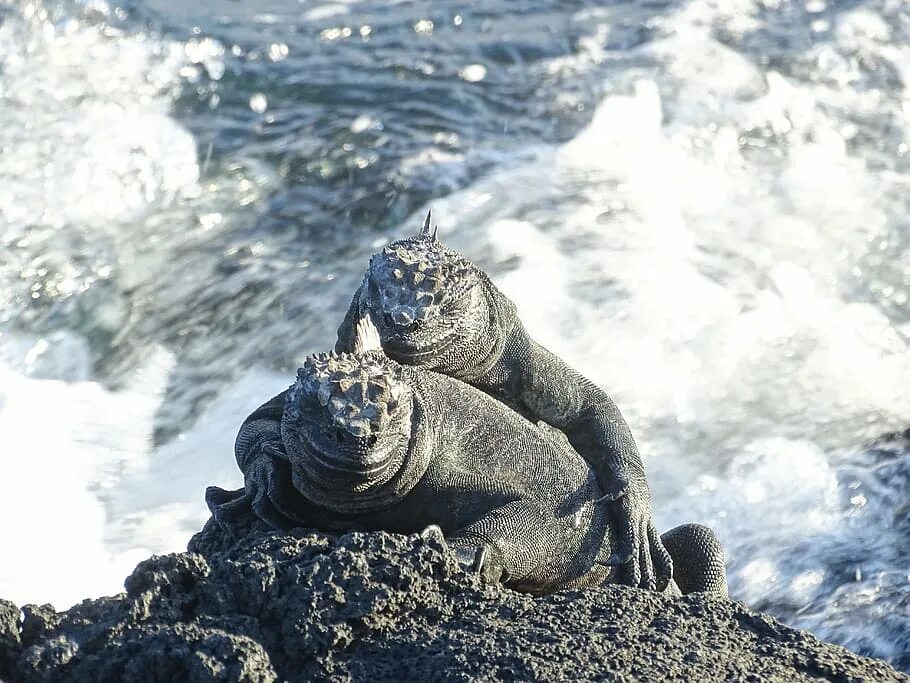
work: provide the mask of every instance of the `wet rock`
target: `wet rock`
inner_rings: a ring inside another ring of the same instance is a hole
[[[0,680],[12,680],[15,672],[15,663],[18,659],[21,649],[21,643],[19,633],[21,626],[20,610],[14,603],[0,599]]]
[[[677,598],[610,585],[535,598],[485,583],[462,572],[439,535],[413,536],[353,532],[340,535],[299,528],[284,533],[269,530],[251,514],[240,511],[229,533],[211,521],[191,540],[187,552],[149,558],[136,566],[120,595],[84,602],[60,614],[49,605],[18,606],[0,599],[0,681],[108,681],[437,680],[519,680],[804,681],[910,681],[883,661],[859,656],[734,602],[696,595]],[[893,639],[907,619],[904,575],[878,583],[874,600],[864,593],[835,595],[838,611],[861,610],[897,645],[893,660],[906,669],[901,639]],[[907,480],[908,431],[876,440],[858,462],[893,486]],[[840,617],[821,612],[818,623],[829,627]],[[903,511],[906,501],[896,496],[885,499]]]
[[[464,573],[438,539],[380,533],[327,534],[305,529],[275,533],[250,524],[238,538],[210,523],[190,541],[189,552],[151,558],[139,564],[126,582],[126,594],[84,602],[59,614],[47,607],[25,606],[21,629],[17,606],[0,601],[0,675],[4,680],[143,681],[404,680],[576,679],[713,681],[910,680],[881,661],[863,658],[735,603],[696,595],[675,599],[615,585],[536,598],[484,583]]]

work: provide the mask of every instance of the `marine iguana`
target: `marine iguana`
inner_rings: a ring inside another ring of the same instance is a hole
[[[618,580],[615,530],[605,507],[597,503],[604,493],[593,471],[562,434],[543,423],[536,425],[476,388],[445,375],[397,363],[381,352],[359,350],[355,353],[323,354],[308,357],[294,384],[249,416],[237,438],[238,461],[245,470],[247,489],[229,493],[211,486],[206,496],[216,520],[223,521],[246,502],[271,525],[281,528],[301,525],[330,530],[383,530],[402,533],[441,533],[463,565],[513,588],[536,594]],[[703,591],[727,595],[722,550],[710,528],[686,524],[663,535],[675,555],[675,582],[683,593]]]
[[[336,352],[352,351],[355,323],[368,314],[379,331],[383,350],[397,362],[443,373],[477,387],[533,421],[542,421],[562,431],[575,449],[595,471],[604,492],[603,501],[609,503],[618,535],[617,555],[624,563],[618,582],[645,588],[663,588],[673,572],[672,561],[652,521],[650,494],[642,461],[628,424],[608,394],[530,337],[519,320],[514,303],[498,290],[487,275],[460,254],[442,245],[431,228],[429,212],[419,235],[389,244],[375,255],[338,331]]]

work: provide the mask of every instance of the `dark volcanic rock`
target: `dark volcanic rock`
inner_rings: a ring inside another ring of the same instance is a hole
[[[0,601],[0,677],[10,680],[134,681],[390,680],[554,680],[577,679],[715,681],[910,680],[881,661],[863,658],[731,602],[697,596],[674,599],[638,590],[608,586],[535,598],[483,583],[463,573],[437,540],[377,533],[333,536],[302,529],[286,533],[255,530],[237,541],[231,540],[211,523],[191,541],[189,553],[155,557],[141,563],[127,580],[125,595],[86,601],[59,615],[44,607],[26,606],[21,630],[16,606]]]
[[[21,648],[19,632],[21,624],[20,617],[20,611],[17,606],[8,601],[0,599],[0,680],[10,679],[14,675],[15,663]]]

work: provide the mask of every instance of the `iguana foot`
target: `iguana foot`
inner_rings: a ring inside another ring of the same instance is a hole
[[[666,589],[673,575],[673,560],[669,551],[665,548],[652,523],[648,523],[646,530],[642,535],[643,541],[631,544],[627,538],[606,560],[596,560],[598,565],[622,568],[616,581],[622,584],[662,592]]]
[[[450,550],[464,571],[468,573],[477,575],[488,581],[501,581],[503,570],[501,564],[494,559],[495,554],[487,545],[464,545],[460,544],[452,546],[447,542],[441,529],[438,525],[430,525],[421,531],[420,536],[424,539],[434,539]]]
[[[629,481],[621,477],[615,477],[607,484],[601,484],[605,492],[601,497],[595,499],[594,503],[609,502],[614,502],[626,496],[629,490]]]

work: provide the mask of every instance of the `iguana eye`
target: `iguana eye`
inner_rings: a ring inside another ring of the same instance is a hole
[[[335,437],[337,441],[337,442],[342,443],[345,441],[345,436],[342,430],[336,428],[335,433]]]

